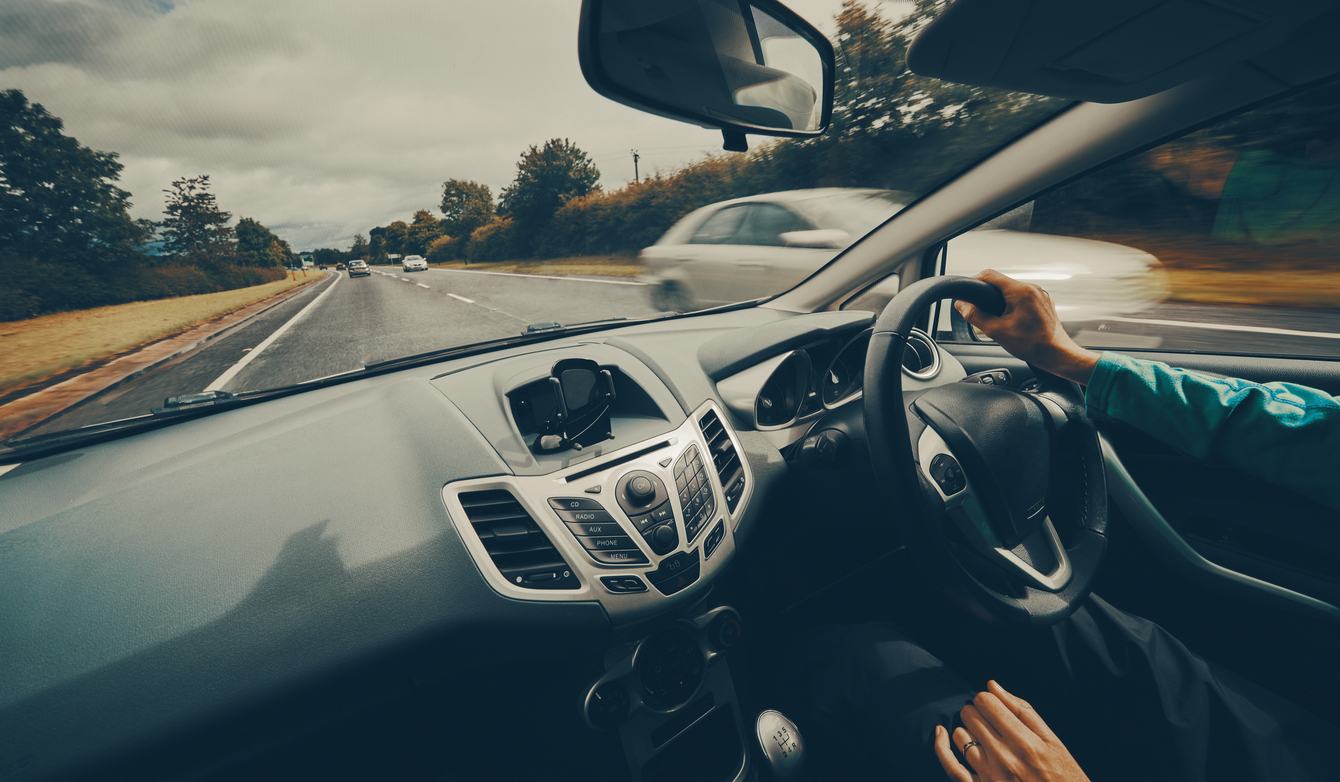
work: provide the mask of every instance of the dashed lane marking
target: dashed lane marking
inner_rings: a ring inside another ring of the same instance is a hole
[[[474,300],[470,299],[457,295],[453,293],[447,293],[448,296],[468,304],[475,304]]]
[[[427,285],[422,283],[416,283],[417,286],[426,289],[431,287]]]

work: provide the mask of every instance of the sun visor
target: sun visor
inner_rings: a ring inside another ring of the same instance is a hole
[[[918,35],[908,54],[908,67],[917,74],[953,82],[1101,103],[1116,103],[1148,96],[1275,48],[1314,18],[1340,6],[1340,0],[1244,0],[1235,2],[1199,0],[1141,0],[1106,3],[1077,3],[1072,0],[959,0]]]

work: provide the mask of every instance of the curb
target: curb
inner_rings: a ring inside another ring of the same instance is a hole
[[[7,439],[37,426],[49,418],[73,407],[96,395],[120,386],[155,369],[176,358],[240,327],[262,314],[309,289],[308,285],[320,284],[321,280],[314,281],[280,293],[179,333],[158,339],[130,353],[114,358],[106,364],[75,375],[0,406],[0,440]],[[154,357],[147,363],[119,374],[109,368],[120,362],[134,364],[137,357],[163,348],[165,343],[186,339],[201,332],[206,332],[196,338],[170,348],[170,352]],[[108,380],[92,380],[87,388],[77,391],[68,387],[96,373],[108,374]],[[245,313],[232,322],[220,325],[220,321],[239,315]],[[51,402],[43,407],[42,399],[50,396]]]

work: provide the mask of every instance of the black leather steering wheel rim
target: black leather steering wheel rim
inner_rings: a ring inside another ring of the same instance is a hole
[[[945,510],[947,500],[920,464],[915,437],[931,426],[904,389],[902,355],[913,326],[932,303],[945,298],[961,299],[997,314],[1006,307],[999,289],[978,279],[951,276],[919,280],[898,293],[879,316],[870,339],[864,376],[863,411],[872,467],[885,491],[890,514],[916,559],[930,568],[930,574],[950,596],[975,615],[1017,625],[1046,626],[1060,621],[1075,611],[1089,593],[1106,549],[1107,500],[1101,448],[1093,422],[1086,415],[1082,395],[1068,382],[1033,367],[1040,388],[1036,395],[999,388],[973,390],[979,397],[987,392],[1016,395],[1050,414],[1056,428],[1049,435],[1074,461],[1070,465],[1047,464],[1049,473],[1061,468],[1074,471],[1047,492],[1070,496],[1068,518],[1057,519],[1058,537],[1071,570],[1067,581],[1044,588],[1012,578],[1007,566],[1004,581],[995,581],[974,552],[968,551]]]

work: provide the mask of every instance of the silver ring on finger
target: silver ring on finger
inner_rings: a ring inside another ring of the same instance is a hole
[[[966,758],[966,753],[969,748],[975,746],[981,747],[981,743],[975,740],[970,740],[963,745],[961,752]]]

